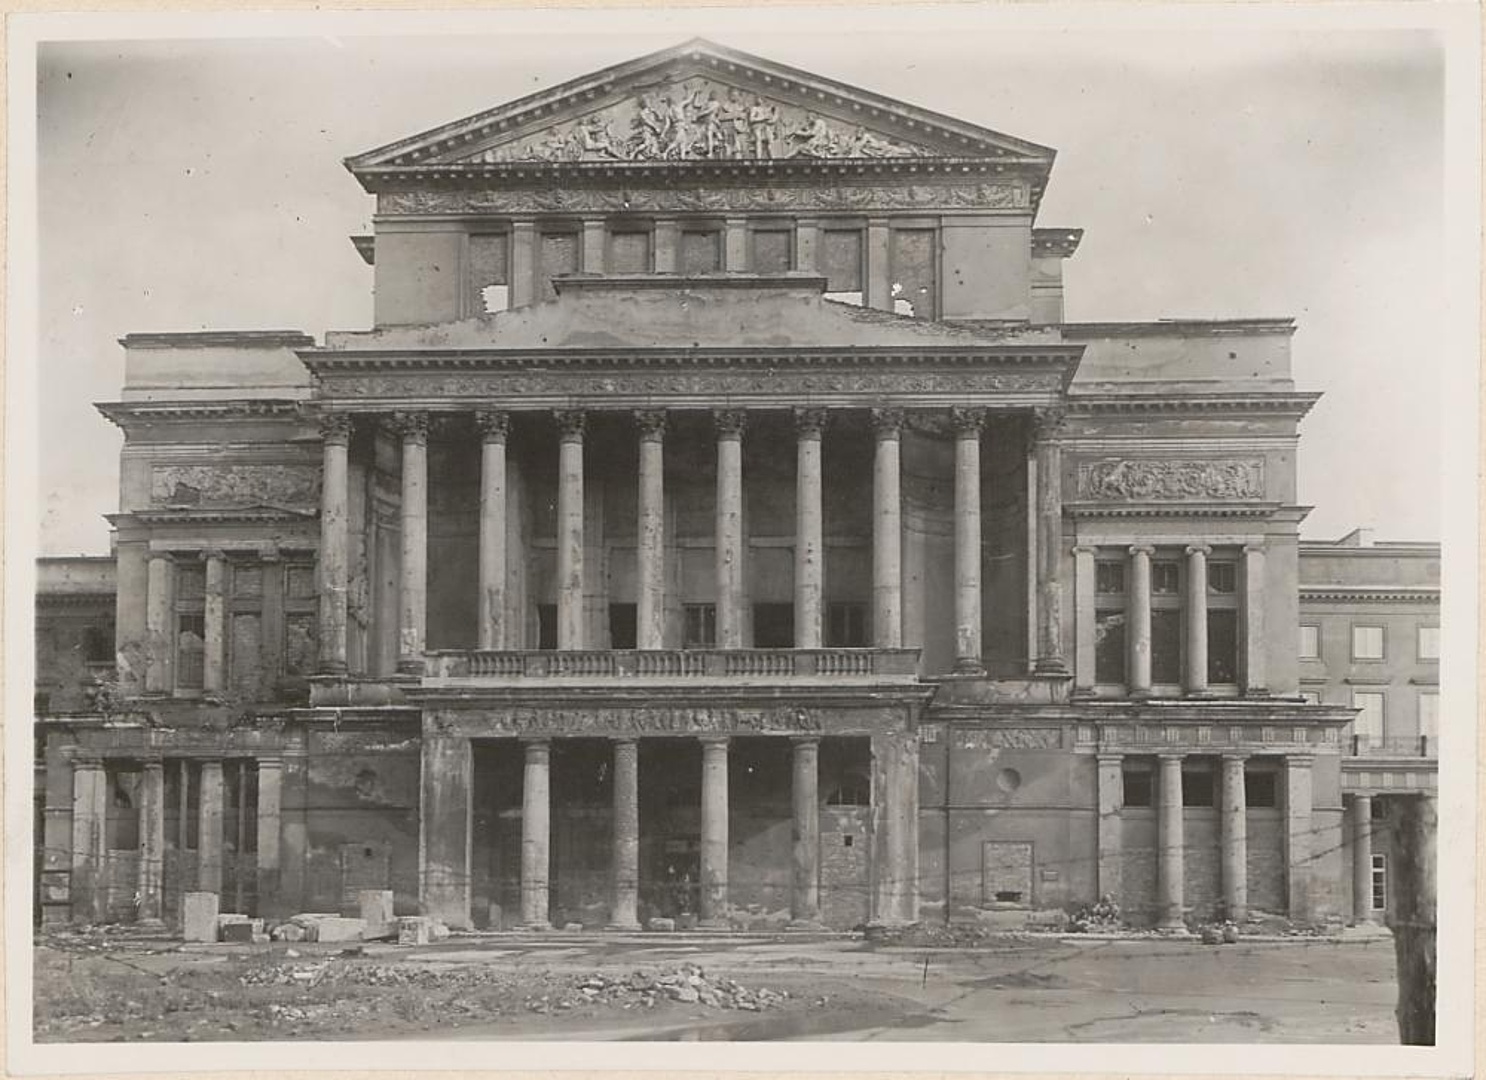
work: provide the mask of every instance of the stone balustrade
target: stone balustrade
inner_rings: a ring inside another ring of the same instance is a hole
[[[919,655],[918,649],[823,649],[637,650],[450,650],[427,653],[424,677],[432,679],[498,682],[510,680],[554,678],[782,678],[813,677],[915,680]]]

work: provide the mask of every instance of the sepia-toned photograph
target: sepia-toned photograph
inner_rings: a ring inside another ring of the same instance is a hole
[[[356,1067],[1011,1067],[1192,1071],[1181,1045],[1223,1044],[1201,1068],[1458,1074],[1470,1051],[1473,916],[1479,71],[1477,8],[1430,3],[1323,21],[1264,3],[1218,11],[944,8],[33,18],[13,35],[7,558],[7,859],[10,1067],[49,1071],[302,1067]],[[734,1043],[704,1058],[669,1043]]]

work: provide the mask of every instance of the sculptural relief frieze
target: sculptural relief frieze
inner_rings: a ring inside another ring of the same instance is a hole
[[[150,499],[153,506],[267,506],[312,508],[318,506],[320,498],[320,469],[312,465],[278,464],[266,465],[224,464],[220,465],[157,465],[151,469]]]
[[[1078,492],[1081,497],[1098,500],[1135,501],[1245,500],[1262,498],[1264,493],[1263,459],[1213,459],[1189,460],[1121,458],[1082,463],[1078,469]]]
[[[535,135],[520,137],[455,160],[488,163],[515,161],[597,161],[778,160],[798,158],[895,158],[925,156],[933,151],[871,130],[859,124],[845,124],[811,110],[701,78],[692,78],[613,104]]]
[[[1014,181],[931,184],[840,184],[813,186],[601,189],[571,188],[532,188],[473,191],[418,191],[384,192],[378,196],[378,213],[386,215],[500,213],[605,213],[627,211],[651,212],[862,211],[965,209],[1023,209],[1031,205],[1028,186]]]
[[[877,372],[773,372],[743,373],[722,371],[702,373],[640,371],[614,375],[505,372],[485,372],[465,374],[413,373],[370,375],[358,372],[342,374],[331,371],[322,373],[322,387],[329,396],[338,398],[469,397],[516,399],[546,395],[569,395],[577,397],[640,396],[658,399],[704,395],[805,394],[895,395],[1004,392],[1050,392],[1062,386],[1058,373],[924,373],[896,374]]]
[[[970,750],[989,749],[1059,749],[1063,741],[1060,728],[985,728],[981,729],[962,729],[954,731],[954,744],[956,749]]]
[[[457,734],[477,729],[484,734],[544,734],[583,735],[663,733],[820,732],[824,727],[819,714],[796,706],[753,707],[679,706],[620,708],[599,706],[580,708],[513,707],[491,712],[461,713],[439,711],[427,714],[429,727],[436,733]]]

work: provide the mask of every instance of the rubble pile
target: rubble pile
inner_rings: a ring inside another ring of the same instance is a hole
[[[636,1007],[649,1008],[664,1000],[713,1008],[756,1012],[782,1005],[790,998],[788,991],[776,991],[766,988],[748,988],[727,977],[708,977],[699,966],[687,964],[673,970],[654,975],[638,972],[625,976],[607,976],[595,973],[578,979],[573,989],[577,998],[565,988],[561,993],[528,998],[525,1004],[528,1011],[539,1012],[568,1009],[577,1004],[601,1004],[627,1009]]]

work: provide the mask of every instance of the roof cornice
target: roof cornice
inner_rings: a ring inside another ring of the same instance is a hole
[[[1414,603],[1439,604],[1441,591],[1438,586],[1394,587],[1368,586],[1313,585],[1302,584],[1299,588],[1300,601],[1356,603]]]
[[[1167,414],[1232,412],[1251,413],[1257,412],[1302,417],[1320,400],[1322,394],[1315,392],[1277,391],[1219,392],[1194,394],[1177,392],[1100,394],[1081,393],[1075,388],[1068,398],[1069,417],[1118,413],[1163,413]]]
[[[1269,518],[1284,508],[1280,504],[1271,502],[1228,503],[1198,502],[1180,502],[1109,504],[1078,503],[1069,501],[1064,504],[1065,513],[1076,519],[1146,518]]]
[[[242,418],[292,418],[300,414],[302,401],[290,399],[236,399],[232,400],[107,402],[94,403],[94,407],[105,417],[120,427],[164,421]]]

